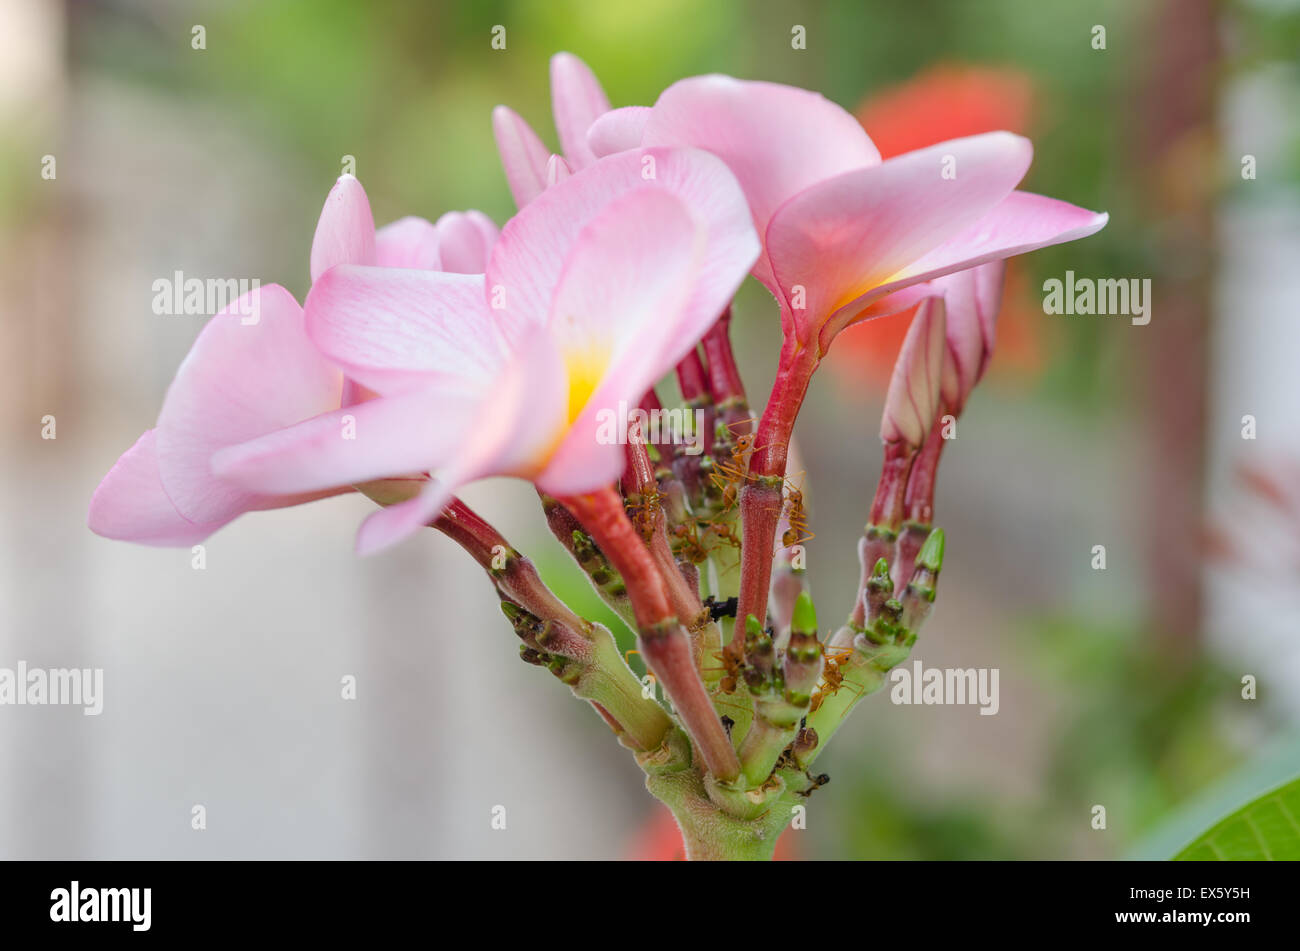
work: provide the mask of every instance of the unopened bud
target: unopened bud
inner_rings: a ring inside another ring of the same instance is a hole
[[[806,590],[802,590],[796,598],[793,610],[791,624],[792,634],[802,634],[811,635],[815,638],[817,627],[817,620],[815,608],[811,598]]]
[[[917,556],[915,569],[902,597],[903,611],[901,622],[906,629],[915,634],[928,616],[935,600],[937,580],[943,563],[945,539],[942,529],[936,528],[930,533]]]

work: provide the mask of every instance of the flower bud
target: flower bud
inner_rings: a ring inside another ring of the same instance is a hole
[[[945,349],[945,305],[941,296],[923,299],[917,310],[897,358],[889,386],[881,427],[881,438],[887,444],[902,443],[916,450],[921,447],[933,421],[938,404]]]

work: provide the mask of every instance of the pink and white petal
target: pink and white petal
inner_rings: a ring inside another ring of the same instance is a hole
[[[512,475],[531,479],[544,468],[564,430],[567,386],[563,365],[550,335],[538,327],[527,335],[524,346],[496,383],[465,415],[466,423],[454,452],[419,496],[375,513],[364,522],[357,536],[358,553],[373,554],[410,536],[436,517],[458,487],[479,478],[495,475]]]
[[[701,275],[705,240],[704,227],[682,200],[664,189],[645,187],[613,200],[581,233],[559,282],[551,317],[551,330],[568,362],[569,373],[582,372],[584,359],[606,367],[588,395],[571,383],[568,416],[574,420],[542,480],[552,489],[568,493],[586,491],[607,483],[621,472],[624,463],[621,442],[609,437],[622,431],[619,414],[637,405],[642,394],[689,350],[713,322],[702,320],[687,306]],[[733,267],[732,290],[743,278],[750,261],[742,259]],[[581,407],[571,404],[576,396],[588,397]]]
[[[1089,236],[1101,230],[1108,221],[1108,214],[1095,212],[1062,201],[1023,191],[1014,191],[986,215],[908,266],[886,284],[875,290],[877,294],[887,293],[912,283],[932,280],[955,271]]]
[[[859,310],[842,309],[821,328],[819,339],[819,353],[825,355],[834,339],[840,331],[854,324],[893,315],[909,309],[927,298],[942,295],[931,283],[926,282],[905,287],[874,301]]]
[[[844,305],[834,319],[838,322],[854,322],[858,311],[886,295],[891,295],[914,284],[931,281],[950,273],[1057,244],[1080,239],[1100,231],[1108,221],[1108,214],[1095,212],[1057,200],[1017,190],[974,224],[906,267],[888,281]]]
[[[266,494],[302,493],[421,472],[447,461],[464,439],[466,421],[479,404],[481,393],[460,388],[430,387],[423,390],[375,399],[331,412],[220,450],[212,456],[212,471],[217,477],[246,489]]]
[[[812,185],[848,171],[881,163],[879,153],[859,122],[847,111],[816,93],[794,87],[764,82],[742,81],[718,74],[680,80],[661,93],[644,128],[642,146],[687,146],[703,148],[723,159],[739,180],[747,198],[759,236],[765,235],[772,215],[783,203]],[[769,262],[764,258],[754,269],[755,276],[773,288]]]
[[[440,252],[439,233],[434,224],[420,217],[408,216],[386,225],[378,230],[375,237],[376,253],[374,264],[381,267],[404,268],[424,270],[444,270]]]
[[[120,458],[97,487],[91,499],[88,523],[91,530],[104,537],[150,545],[184,547],[201,541],[226,524],[228,520],[197,523],[184,517],[164,492],[160,476],[155,442],[156,434],[152,429],[147,431]]]
[[[547,189],[572,176],[573,170],[561,155],[552,155],[548,162],[546,174]]]
[[[472,273],[484,273],[486,269],[486,262],[494,245],[500,234],[500,229],[490,217],[481,211],[473,209],[464,212],[479,230],[483,249],[483,265]]]
[[[941,388],[943,398],[947,406],[955,412],[959,412],[976,381],[984,352],[983,331],[975,298],[976,292],[974,269],[968,269],[938,279],[930,285],[944,295],[946,314],[946,351]]]
[[[974,280],[974,299],[977,315],[981,328],[984,348],[975,376],[977,384],[986,371],[996,344],[996,326],[1001,304],[1006,266],[1006,259],[998,259],[975,267],[971,269]]]
[[[610,110],[595,120],[587,132],[588,149],[598,158],[641,146],[644,131],[652,110],[645,106],[630,106]]]
[[[486,241],[482,222],[467,212],[448,212],[438,219],[436,227],[441,248],[442,270],[453,273],[479,275],[485,272],[488,255],[491,249],[491,241]]]
[[[576,356],[601,357],[608,373],[626,352],[636,350],[653,360],[662,353],[678,322],[703,256],[704,228],[681,199],[667,190],[647,185],[614,198],[581,230],[562,271],[552,300],[548,327],[571,368]],[[670,364],[652,379],[672,368]],[[571,407],[572,417],[581,407]]]
[[[950,360],[945,363],[943,394],[946,403],[955,412],[959,412],[986,368],[994,345],[995,322],[1000,301],[1002,281],[1005,265],[1003,261],[993,262],[950,274],[930,282],[932,287],[944,294],[947,314],[947,341]]]
[[[310,256],[310,275],[313,282],[331,267],[342,264],[370,265],[376,263],[375,227],[367,195],[359,182],[353,175],[344,175],[339,178],[327,197],[315,231]]]
[[[729,275],[737,260],[753,261],[759,248],[744,197],[735,178],[717,157],[695,149],[649,149],[629,151],[604,159],[548,190],[506,224],[488,262],[487,281],[490,295],[499,295],[514,330],[546,322],[550,313],[552,295],[573,246],[583,228],[617,196],[649,186],[662,188],[680,197],[705,225],[707,240],[704,273]],[[710,311],[715,318],[727,304],[711,281],[701,285],[690,307]]]
[[[285,503],[213,478],[210,458],[217,451],[340,406],[342,378],[311,343],[305,331],[302,311],[291,295],[279,285],[264,286],[246,295],[206,323],[167,392],[157,424],[156,446],[163,488],[182,515],[195,523],[224,522],[246,511]],[[256,313],[255,322],[245,323],[249,311]]]
[[[483,295],[483,276],[388,268],[339,267],[326,274],[311,290],[306,301],[307,330],[316,347],[353,378],[383,396],[423,387],[436,379],[485,380],[498,372],[504,359],[501,340]]]
[[[881,439],[886,443],[902,441],[918,449],[925,439],[936,412],[946,345],[944,300],[941,296],[925,299],[918,309],[902,345],[891,377],[881,424]]]
[[[805,308],[792,314],[804,340],[838,309],[866,295],[945,242],[973,226],[1010,194],[1029,166],[1033,148],[1027,139],[1007,133],[990,133],[950,141],[895,157],[876,166],[852,171],[817,184],[784,203],[773,217],[767,233],[767,250],[777,280],[788,302],[802,286]]]
[[[523,208],[545,189],[545,170],[550,151],[523,118],[507,107],[499,105],[493,110],[491,123],[509,187],[519,209]]]
[[[609,101],[595,76],[583,61],[571,54],[562,52],[553,56],[550,63],[550,71],[553,114],[563,153],[569,164],[576,171],[592,164],[597,159],[587,144],[587,131],[597,118],[610,110]]]

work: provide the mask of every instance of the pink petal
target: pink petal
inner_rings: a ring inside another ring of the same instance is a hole
[[[742,81],[718,74],[681,80],[662,92],[645,126],[642,142],[645,146],[673,145],[703,148],[722,158],[741,182],[760,236],[765,235],[772,215],[787,200],[816,183],[854,169],[880,164],[880,155],[857,120],[838,105],[811,91],[771,83]],[[755,276],[772,288],[770,263],[764,258],[754,269]]]
[[[546,165],[550,152],[524,120],[506,106],[497,106],[492,113],[493,130],[509,187],[518,208],[522,209],[544,190]]]
[[[404,268],[426,270],[443,270],[439,234],[436,226],[423,218],[408,216],[391,223],[378,230],[375,236],[376,255],[373,263],[381,267]]]
[[[568,417],[575,420],[540,484],[560,494],[588,491],[609,482],[622,471],[624,452],[620,443],[602,437],[602,423],[637,405],[642,394],[662,375],[670,370],[717,319],[686,307],[703,263],[705,232],[682,200],[666,190],[647,186],[615,199],[584,228],[568,260],[552,305],[550,328],[571,373],[580,368],[584,357],[605,368],[582,406],[569,404]],[[740,260],[731,271],[731,292],[745,276],[749,260]]]
[[[886,443],[904,441],[917,449],[921,446],[934,419],[938,402],[943,361],[946,348],[944,303],[941,297],[926,299],[918,309],[902,345],[890,382],[881,427],[881,439]]]
[[[196,523],[182,516],[164,492],[159,472],[154,430],[148,430],[121,457],[97,487],[90,504],[89,526],[95,533],[108,538],[161,546],[188,546],[203,540],[224,525],[226,521]]]
[[[385,268],[340,267],[331,271],[312,287],[306,302],[307,329],[315,346],[353,378],[383,396],[421,386],[436,378],[484,379],[498,371],[504,359],[500,337],[483,295],[483,276]]]
[[[1056,244],[1089,236],[1105,226],[1109,216],[1038,195],[1017,190],[975,224],[900,271],[886,283],[872,289],[841,307],[821,330],[821,345],[823,352],[839,329],[860,320],[898,311],[895,301],[915,300],[930,294],[929,290],[916,291],[914,286],[960,270]]]
[[[367,196],[359,181],[353,175],[344,175],[339,178],[327,197],[314,236],[310,258],[310,273],[313,283],[330,267],[341,264],[375,264],[375,228]]]
[[[882,295],[913,283],[932,280],[946,274],[1046,247],[1079,239],[1100,231],[1108,221],[1108,215],[1028,192],[1016,191],[1009,195],[986,215],[902,270],[887,283],[876,289],[872,296]]]
[[[986,368],[993,346],[993,336],[1005,264],[1001,260],[938,278],[930,285],[942,293],[945,299],[947,348],[942,383],[942,395],[947,406],[955,413],[960,412],[973,388]]]
[[[479,404],[482,394],[455,388],[432,387],[395,396],[379,398],[343,408],[218,451],[212,458],[212,470],[218,477],[252,491],[277,494],[306,492],[422,472],[451,458],[464,438],[467,415]]]
[[[451,500],[459,486],[440,479],[431,479],[422,489],[418,495],[405,501],[382,508],[367,517],[358,531],[355,544],[357,554],[366,556],[378,553],[397,544],[433,521]]]
[[[158,421],[156,443],[162,486],[181,514],[195,523],[224,522],[245,511],[297,503],[242,489],[213,478],[210,459],[215,451],[273,431],[339,406],[342,377],[310,343],[304,328],[302,311],[289,293],[275,284],[253,291],[207,322],[168,390]],[[254,310],[257,322],[245,324],[241,311]]]
[[[631,106],[610,110],[595,120],[587,132],[588,147],[597,158],[640,146],[645,128],[652,111],[650,107],[640,106]]]
[[[544,329],[536,328],[528,333],[516,358],[475,407],[464,410],[467,423],[451,457],[417,497],[372,514],[361,527],[357,539],[357,552],[370,555],[403,540],[434,519],[460,485],[489,475],[513,475],[531,479],[541,468],[564,431],[567,389],[563,366],[553,340]]]
[[[552,155],[548,162],[546,173],[547,189],[568,178],[572,175],[572,169],[562,156]]]
[[[692,312],[700,310],[716,318],[729,301],[723,297],[735,289],[733,272],[737,261],[753,263],[759,248],[743,195],[734,177],[717,157],[692,149],[652,149],[628,151],[605,159],[547,190],[504,227],[487,266],[488,296],[499,299],[512,324],[505,331],[511,335],[521,327],[544,324],[551,310],[551,299],[569,255],[583,228],[617,196],[649,186],[661,187],[682,199],[704,225],[707,236],[703,273],[690,304]]]
[[[492,222],[479,212],[448,212],[439,219],[436,226],[441,248],[441,270],[454,273],[480,275],[485,272],[487,260],[498,232]]]
[[[797,301],[797,287],[804,287],[805,309],[792,312],[802,340],[842,307],[873,291],[918,259],[967,229],[1006,198],[1027,170],[1033,151],[1027,139],[1007,133],[992,133],[950,141],[895,157],[877,166],[851,171],[815,185],[785,203],[774,215],[767,235],[767,251],[786,301]],[[950,168],[956,174],[951,178],[943,177]]]
[[[564,155],[573,169],[579,170],[593,163],[597,159],[587,144],[587,131],[595,120],[610,109],[609,101],[593,73],[581,60],[569,53],[559,53],[551,58],[550,68],[553,114]]]

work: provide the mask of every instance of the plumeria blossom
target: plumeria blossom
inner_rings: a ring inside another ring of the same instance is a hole
[[[324,355],[381,398],[224,450],[213,459],[217,473],[251,491],[295,494],[404,473],[436,470],[437,476],[417,497],[372,514],[358,534],[358,551],[373,552],[406,537],[438,514],[460,484],[495,474],[528,478],[552,496],[572,495],[607,486],[622,473],[624,446],[599,436],[602,425],[621,403],[635,407],[646,390],[690,350],[721,312],[758,255],[759,247],[739,185],[721,160],[697,149],[647,149],[616,155],[554,183],[505,226],[481,277],[358,266],[335,267],[316,282],[306,302],[307,333]],[[338,439],[343,413],[355,416],[356,440]]]
[[[764,248],[753,273],[778,299],[787,336],[823,354],[837,332],[857,320],[899,311],[930,291],[915,286],[952,272],[1095,233],[1106,224],[1107,216],[1015,188],[1028,170],[1033,150],[1029,140],[1003,131],[954,139],[884,160],[854,116],[818,94],[789,86],[711,75],[682,80],[665,90],[651,110],[601,117],[589,131],[588,141],[603,153],[633,146],[692,146],[709,150],[726,161],[743,186]]]
[[[303,312],[290,293],[278,284],[258,288],[212,318],[203,328],[168,390],[155,428],[146,431],[104,478],[91,500],[89,522],[91,529],[107,537],[157,545],[189,545],[201,540],[245,512],[289,506],[350,490],[344,482],[308,492],[283,493],[251,490],[214,475],[211,462],[215,452],[365,398],[363,393],[318,351],[307,335]],[[496,235],[495,225],[478,212],[447,214],[435,224],[419,218],[405,218],[376,231],[365,191],[353,176],[342,176],[325,201],[310,251],[310,272],[314,282],[338,264],[380,264],[395,267],[482,270]],[[387,493],[400,492],[401,486],[387,486]]]
[[[563,155],[553,155],[525,120],[506,106],[497,106],[492,115],[493,131],[511,192],[520,210],[557,181],[594,163],[597,157],[587,142],[587,132],[596,119],[610,110],[608,98],[590,68],[573,54],[559,53],[551,59],[550,70],[553,113]]]

